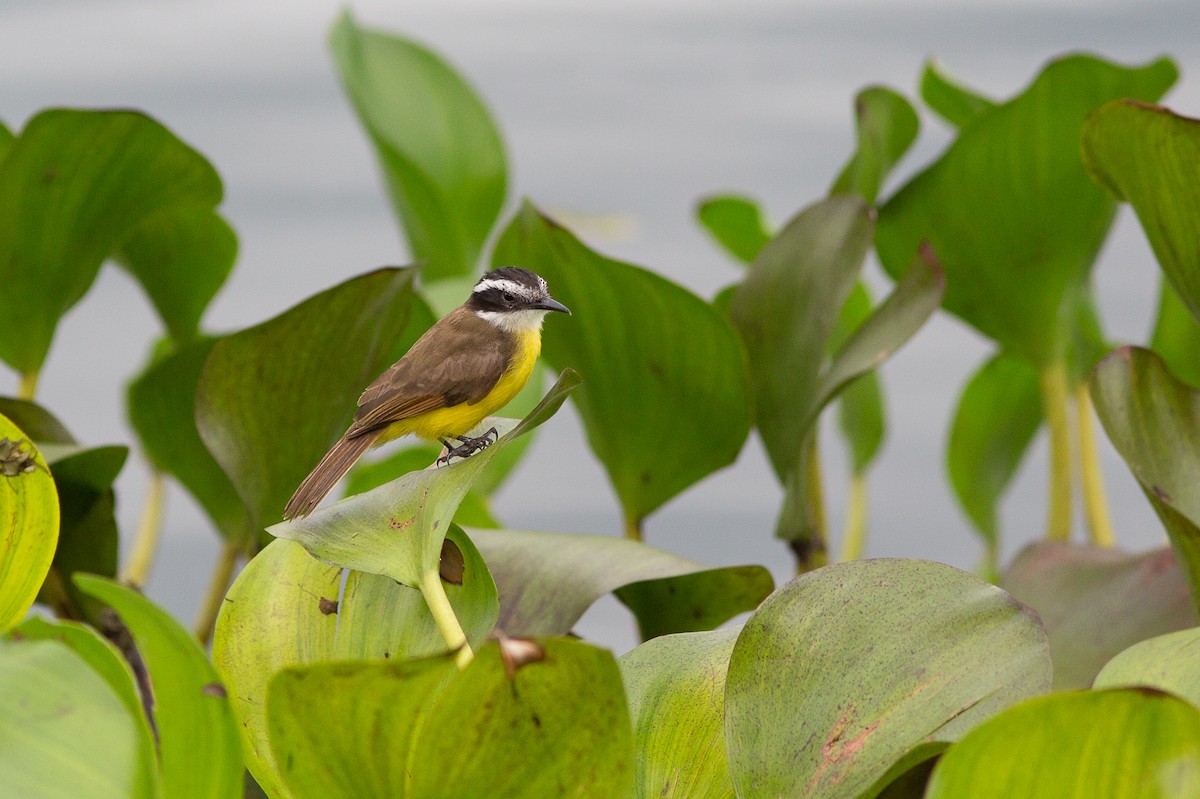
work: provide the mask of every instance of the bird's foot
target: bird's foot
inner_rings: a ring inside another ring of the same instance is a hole
[[[455,446],[451,446],[448,439],[439,439],[446,449],[445,454],[438,458],[436,462],[437,466],[447,465],[452,458],[466,458],[485,449],[498,440],[498,430],[493,426],[479,437],[458,436],[452,437],[461,442]]]

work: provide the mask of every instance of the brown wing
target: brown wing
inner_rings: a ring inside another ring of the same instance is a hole
[[[426,332],[401,359],[368,386],[359,399],[359,409],[346,437],[356,437],[398,421],[443,407],[477,402],[487,395],[499,380],[508,365],[515,345],[510,336],[504,336],[490,323],[477,317],[473,312],[460,308],[441,320]]]

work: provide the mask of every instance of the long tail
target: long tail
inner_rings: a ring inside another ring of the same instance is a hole
[[[374,444],[381,431],[373,431],[350,438],[344,436],[328,451],[317,465],[301,483],[287,504],[283,514],[285,519],[306,516],[316,507],[365,452]]]

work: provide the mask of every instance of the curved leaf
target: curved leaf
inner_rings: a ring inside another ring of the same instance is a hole
[[[1091,392],[1098,416],[1113,445],[1124,459],[1166,528],[1192,590],[1193,600],[1200,603],[1200,394],[1174,378],[1157,355],[1148,350],[1122,346],[1099,363],[1092,376]]]
[[[884,413],[882,386],[878,371],[871,371],[850,382],[840,393],[838,400],[838,415],[839,429],[849,448],[851,459],[851,472],[856,475],[863,475],[879,452],[886,432],[886,421]],[[831,353],[837,353],[854,332],[865,322],[872,312],[872,301],[865,283],[859,280],[840,312],[830,343]]]
[[[546,360],[557,369],[576,368],[585,379],[574,397],[592,449],[605,467],[619,497],[627,523],[633,525],[681,491],[735,459],[749,431],[750,407],[745,375],[745,356],[730,323],[707,303],[681,287],[643,269],[602,257],[526,203],[496,245],[494,264],[520,263],[546,278],[556,296],[573,310],[570,319],[548,319],[543,344]]]
[[[1200,349],[1200,321],[1193,317],[1166,280],[1160,284],[1160,300],[1150,346],[1166,363],[1169,369],[1174,375],[1194,388],[1200,388],[1200,360],[1194,356]]]
[[[937,162],[913,178],[880,209],[876,246],[882,265],[893,277],[901,275],[918,243],[928,239],[947,273],[945,308],[1001,344],[1003,349],[1042,365],[1056,360],[1067,343],[1065,304],[1070,287],[1084,283],[1113,218],[1114,204],[1087,176],[1079,157],[1079,134],[1087,113],[1116,97],[1158,98],[1174,81],[1178,72],[1170,61],[1159,60],[1137,68],[1122,67],[1090,56],[1072,55],[1051,62],[1022,94],[975,117]]]
[[[769,572],[759,565],[713,569],[640,543],[616,537],[481,529],[470,532],[495,578],[500,596],[499,628],[509,635],[567,634],[591,604],[613,590],[637,615],[643,637],[715,627],[742,612],[752,610],[774,587]]]
[[[751,264],[771,237],[762,212],[757,203],[750,198],[732,195],[721,195],[707,198],[701,201],[696,208],[696,216],[701,225],[723,249],[739,261],[746,264]]]
[[[637,797],[671,796],[675,799],[732,799],[735,795],[726,754],[724,728],[725,684],[730,655],[741,628],[730,628],[710,632],[667,635],[643,643],[619,660],[633,724]]]
[[[0,207],[8,210],[0,216],[0,280],[7,305],[21,309],[22,324],[4,326],[0,333],[0,357],[21,373],[37,372],[48,352],[59,318],[86,294],[104,260],[116,251],[145,219],[164,210],[186,206],[212,209],[221,201],[222,189],[218,175],[205,159],[153,119],[137,112],[53,109],[36,114],[9,148],[0,166]]]
[[[725,726],[731,773],[740,797],[797,796],[856,797],[875,784],[905,753],[927,741],[954,741],[977,724],[1017,700],[1049,690],[1051,665],[1046,635],[1035,615],[1000,589],[952,567],[924,561],[870,560],[839,563],[798,577],[766,600],[744,627],[733,650],[727,676]]]
[[[870,86],[857,93],[854,104],[857,141],[856,150],[831,187],[830,194],[855,192],[869,204],[874,204],[885,179],[916,139],[919,129],[919,118],[907,99],[893,90],[882,86]]]
[[[1119,797],[1130,799],[1195,796],[1200,789],[1200,711],[1175,697],[1147,690],[1113,690],[1058,694],[1029,700],[986,722],[949,750],[934,768],[926,799],[1009,799],[1017,796],[1032,799],[1058,799],[1062,797]]]
[[[938,62],[930,60],[926,62],[920,82],[920,93],[923,101],[936,113],[952,126],[960,129],[997,106],[994,101],[958,83],[942,71]]]
[[[1036,542],[1023,549],[1001,576],[1000,585],[1036,611],[1047,629],[1054,667],[1054,686],[1057,691],[1088,687],[1106,662],[1129,646],[1148,637],[1188,627],[1198,623],[1185,579],[1170,548],[1134,555],[1101,548],[1055,542]]]
[[[44,459],[16,425],[0,414],[0,632],[7,630],[21,620],[32,605],[53,561],[59,535],[59,508],[55,485]]]
[[[1200,216],[1195,211],[1200,205],[1200,187],[1196,178],[1196,165],[1200,158],[1200,120],[1180,116],[1165,108],[1126,99],[1109,103],[1090,117],[1083,131],[1082,144],[1084,160],[1092,175],[1114,195],[1132,205],[1166,276],[1196,320],[1200,322]],[[1141,97],[1152,101],[1158,97]]]
[[[1190,628],[1147,639],[1124,650],[1106,664],[1096,677],[1094,688],[1107,688],[1133,686],[1146,686],[1174,694],[1189,701],[1193,706],[1200,706],[1200,628]]]
[[[330,33],[330,47],[345,89],[379,156],[393,205],[407,235],[413,258],[422,263],[425,279],[432,280],[472,272],[504,202],[506,187],[506,161],[500,134],[479,97],[458,74],[431,51],[405,38],[360,28],[348,13],[342,14]]]
[[[394,342],[404,331],[412,289],[413,270],[388,268],[358,276],[316,295],[272,319],[219,340],[209,354],[198,382],[195,413],[200,437],[227,474],[248,508],[249,526],[245,541],[252,541],[262,528],[280,518],[287,498],[329,446],[348,426],[360,391],[385,368]]]

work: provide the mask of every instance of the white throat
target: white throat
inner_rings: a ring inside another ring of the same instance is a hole
[[[522,333],[540,330],[547,310],[523,310],[502,312],[496,311],[481,311],[474,311],[477,316],[509,333]]]

